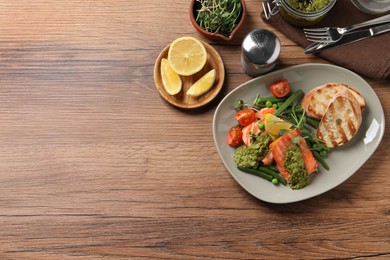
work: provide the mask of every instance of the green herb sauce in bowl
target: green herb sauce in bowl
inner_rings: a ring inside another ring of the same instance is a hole
[[[289,4],[294,8],[301,11],[306,12],[317,12],[321,10],[325,7],[330,3],[330,0],[288,0]]]

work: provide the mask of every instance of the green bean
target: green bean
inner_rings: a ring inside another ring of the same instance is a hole
[[[266,167],[274,171],[274,172],[278,172],[279,171],[276,165],[267,165],[269,166],[264,166]]]
[[[275,178],[281,183],[284,185],[286,185],[286,180],[278,173],[274,171],[267,167],[259,167],[258,170],[270,175],[274,178]]]
[[[317,151],[313,150],[312,151],[312,152],[317,161],[327,170],[329,170],[329,166],[323,157],[321,157],[319,153]]]
[[[287,98],[279,108],[275,111],[274,115],[277,116],[278,116],[292,104],[296,99],[301,98],[304,94],[304,92],[300,89],[299,89],[296,91]]]
[[[328,153],[326,150],[321,150],[319,154],[321,157],[326,157]]]
[[[311,127],[312,125],[312,127],[317,129],[319,125],[319,121],[315,119],[310,117],[306,117],[306,121]]]
[[[303,115],[301,114],[303,114],[303,110],[302,106],[298,105],[297,105],[293,107],[293,111],[297,114]]]
[[[272,97],[265,97],[257,96],[255,102],[256,103],[265,103],[267,101],[271,101],[272,103],[283,102],[288,98],[279,98],[271,96]]]
[[[272,182],[273,177],[272,176],[261,171],[256,170],[254,169],[248,168],[237,166],[237,167],[239,170],[244,172],[247,173],[255,175],[265,179],[271,182]]]
[[[273,104],[277,104],[282,103],[288,98],[278,98],[271,96],[273,97],[262,97],[258,95],[256,98],[254,104],[253,102],[253,106],[260,107],[266,107],[266,102],[271,102]]]

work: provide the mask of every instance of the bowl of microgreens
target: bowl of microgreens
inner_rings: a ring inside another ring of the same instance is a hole
[[[243,24],[246,14],[245,0],[191,0],[190,9],[190,19],[194,27],[204,36],[214,40],[219,40],[230,41]]]

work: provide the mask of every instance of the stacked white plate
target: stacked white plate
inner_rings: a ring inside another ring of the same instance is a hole
[[[390,11],[390,0],[351,0],[352,2],[357,8],[366,13],[373,14],[377,14],[384,13],[388,11]]]

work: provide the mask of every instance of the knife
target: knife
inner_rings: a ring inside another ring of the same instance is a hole
[[[377,26],[362,30],[352,32],[345,34],[344,34],[342,38],[336,42],[325,43],[323,42],[317,42],[312,44],[305,48],[304,53],[307,54],[317,53],[326,49],[332,48],[338,46],[346,45],[347,44],[365,39],[370,37],[390,31],[390,23],[385,24]]]

